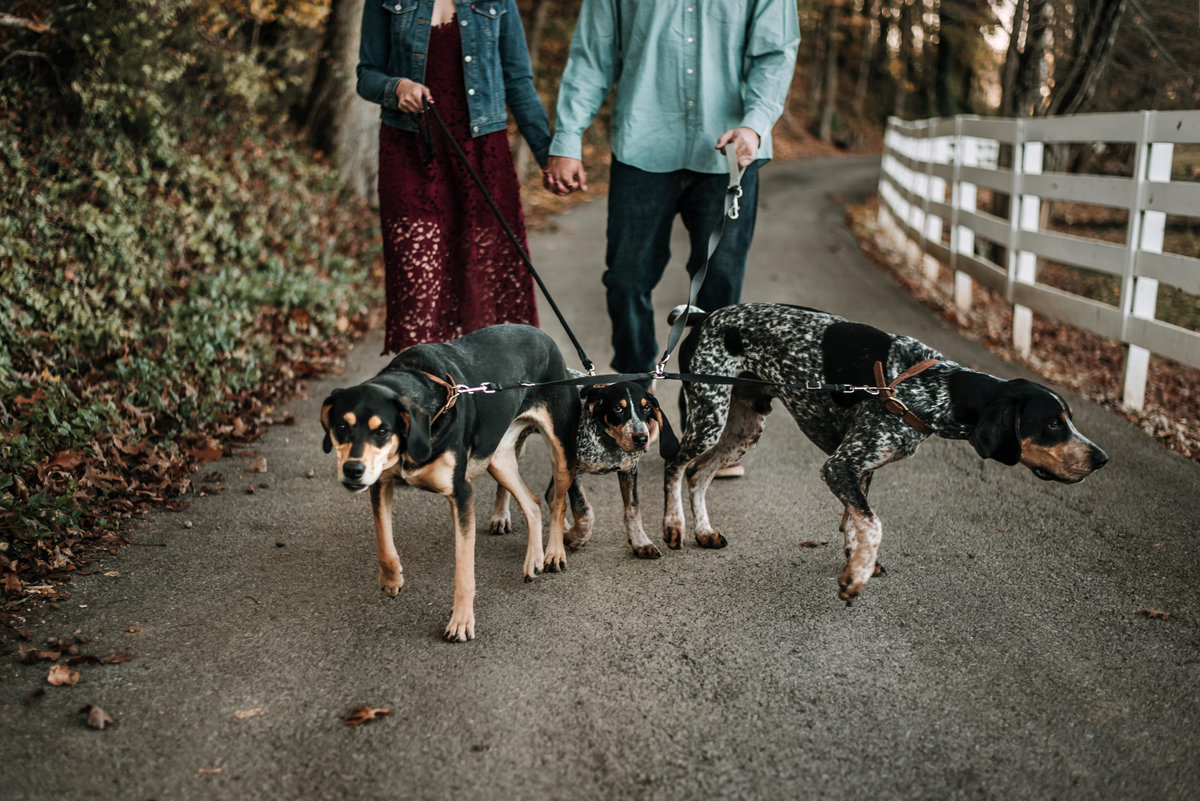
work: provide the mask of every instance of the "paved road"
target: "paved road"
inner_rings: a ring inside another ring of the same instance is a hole
[[[247,459],[219,462],[226,491],[139,527],[132,547],[79,580],[68,603],[34,624],[37,638],[86,636],[85,652],[130,649],[133,661],[81,668],[76,687],[45,687],[46,667],[0,662],[0,796],[4,799],[838,799],[1179,799],[1200,797],[1200,510],[1200,467],[1163,451],[1124,421],[1076,399],[1078,424],[1113,456],[1109,467],[1077,487],[1040,482],[1026,471],[980,461],[965,442],[930,441],[915,458],[878,473],[872,494],[886,527],[881,557],[890,570],[850,609],[836,599],[838,506],[816,476],[822,457],[778,410],[748,462],[749,477],[715,486],[709,509],[731,541],[721,552],[686,546],[651,563],[632,559],[622,535],[615,477],[585,477],[598,514],[598,534],[562,574],[522,583],[523,536],[479,537],[477,641],[453,646],[439,639],[451,603],[451,543],[446,501],[417,491],[400,492],[396,519],[407,584],[392,601],[377,590],[367,499],[336,487],[315,418],[326,391],[372,375],[382,363],[375,338],[352,356],[346,376],[315,384],[290,407],[300,424],[275,430],[260,444],[270,472],[246,474]],[[815,305],[923,339],[961,362],[1011,378],[1027,374],[962,339],[913,302],[861,256],[842,222],[841,201],[872,192],[876,162],[853,159],[773,165],[764,172],[760,226],[745,298]],[[583,205],[533,242],[534,258],[599,364],[609,358],[599,287],[603,202]],[[644,461],[642,494],[651,526],[657,526],[662,461]],[[356,704],[394,708],[393,715],[354,729],[339,719]],[[116,728],[88,730],[77,711],[98,704],[121,720]],[[681,267],[673,267],[657,298],[665,310],[685,294]],[[530,485],[544,485],[543,454],[532,448],[525,461]],[[1171,613],[1167,621],[1137,615],[1147,607]]]

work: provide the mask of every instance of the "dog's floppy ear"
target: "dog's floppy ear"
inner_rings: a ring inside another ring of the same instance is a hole
[[[328,397],[323,401],[320,415],[320,419],[324,432],[324,436],[322,445],[324,453],[331,453],[333,444],[330,432],[329,414],[336,396],[342,390],[334,389]]]
[[[607,384],[595,384],[591,385],[585,385],[580,388],[580,395],[583,407],[589,414],[594,413],[595,404],[603,399],[605,389],[611,385]]]
[[[1011,467],[1019,462],[1021,454],[1021,445],[1019,435],[1019,416],[1018,412],[1019,400],[1011,395],[1005,396],[1001,395],[985,407],[975,428],[967,438],[982,459],[994,459]]]
[[[426,462],[432,457],[431,419],[429,414],[423,409],[415,405],[408,407],[398,402],[401,414],[408,427],[405,449],[414,463],[421,464]]]

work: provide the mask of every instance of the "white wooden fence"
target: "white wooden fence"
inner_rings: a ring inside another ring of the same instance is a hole
[[[1200,143],[1200,111],[1144,112],[1022,119],[984,118],[963,116],[914,122],[888,121],[880,184],[880,221],[891,236],[925,264],[927,278],[936,279],[939,261],[955,272],[955,302],[964,309],[969,306],[973,281],[1003,295],[1014,307],[1013,343],[1024,356],[1030,352],[1032,316],[1035,312],[1128,345],[1123,402],[1136,409],[1143,406],[1149,352],[1200,368],[1200,334],[1154,318],[1159,282],[1200,297],[1200,258],[1163,251],[1167,215],[1200,219],[1200,183],[1171,180],[1174,145]],[[1092,204],[1129,210],[1125,245],[1044,230],[1039,226],[1043,200]],[[1044,147],[1061,143],[1118,143],[1135,145],[1132,177],[1042,172]],[[1038,283],[1038,259],[1099,271],[1121,277],[1120,307],[1099,302]],[[979,187],[1010,197],[1008,219],[975,208]],[[1007,264],[997,264],[985,256],[990,250],[978,239],[997,244],[1008,254]],[[1003,144],[1013,148],[1012,168],[997,167],[997,156]]]

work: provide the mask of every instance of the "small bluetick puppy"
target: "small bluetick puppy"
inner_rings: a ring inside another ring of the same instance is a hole
[[[660,553],[644,531],[638,497],[638,462],[661,432],[665,449],[676,446],[672,432],[664,420],[658,399],[649,391],[633,381],[583,386],[579,391],[581,404],[576,455],[577,473],[605,474],[616,471],[624,507],[623,524],[634,554],[640,558],[658,558]],[[570,508],[575,522],[565,534],[565,545],[573,550],[581,548],[590,540],[594,523],[594,513],[577,479],[569,489]],[[498,487],[491,528],[494,534],[508,533],[510,529],[506,488]],[[576,377],[583,375],[572,371]]]
[[[407,484],[442,495],[450,501],[455,546],[454,603],[445,638],[461,642],[475,637],[474,598],[475,507],[473,501],[473,481],[486,472],[516,497],[529,525],[524,571],[527,582],[544,569],[556,573],[566,565],[563,533],[568,490],[574,480],[576,439],[580,409],[576,387],[566,385],[519,387],[496,393],[458,393],[457,385],[476,387],[488,382],[502,386],[559,381],[569,377],[561,354],[549,335],[525,325],[498,325],[478,330],[451,342],[418,345],[401,352],[377,376],[357,386],[334,390],[321,406],[321,423],[325,430],[324,451],[336,451],[338,480],[352,492],[370,491],[382,590],[395,597],[404,581],[392,533],[393,484]],[[542,545],[540,504],[520,479],[516,451],[517,443],[536,430],[548,445],[553,477],[549,493],[550,531],[545,552]]]
[[[679,549],[684,525],[682,482],[687,477],[697,543],[707,548],[722,548],[727,540],[710,524],[704,495],[717,469],[742,457],[757,441],[774,398],[779,399],[808,438],[829,456],[820,475],[844,507],[841,526],[847,562],[839,580],[841,599],[858,597],[876,570],[882,527],[866,499],[874,470],[912,455],[929,435],[968,440],[983,459],[994,459],[1006,465],[1025,464],[1039,479],[1075,483],[1106,464],[1108,456],[1073,426],[1071,409],[1059,394],[1024,378],[1008,381],[958,365],[922,343],[812,309],[777,304],[757,303],[726,307],[708,314],[692,312],[687,323],[695,327],[681,345],[681,360],[686,372],[758,379],[772,385],[685,383],[681,401],[686,419],[678,454],[665,465],[664,539],[670,549]],[[794,387],[807,383],[882,387],[881,396],[823,392]]]

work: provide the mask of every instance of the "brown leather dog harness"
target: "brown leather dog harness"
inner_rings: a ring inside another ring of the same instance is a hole
[[[900,417],[912,427],[921,433],[927,435],[932,432],[923,421],[901,401],[895,397],[895,388],[899,383],[920,373],[939,362],[939,359],[927,359],[916,364],[906,370],[899,375],[890,383],[886,382],[882,361],[876,361],[874,365],[874,375],[879,397],[885,409],[890,413]]]

